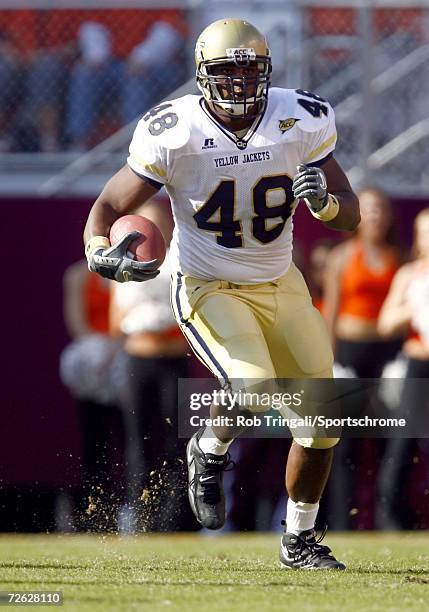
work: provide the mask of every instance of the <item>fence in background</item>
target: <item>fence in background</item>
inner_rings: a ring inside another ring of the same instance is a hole
[[[339,136],[337,156],[355,186],[374,182],[393,194],[422,195],[429,193],[429,180],[425,160],[429,134],[429,2],[416,3],[395,1],[347,2],[324,0],[246,2],[188,1],[95,0],[90,3],[77,0],[0,2],[0,193],[95,194],[112,172],[122,165],[136,117],[181,86],[180,93],[193,91],[193,46],[196,35],[210,21],[227,15],[247,18],[267,33],[273,54],[275,85],[309,89],[328,99],[335,107]]]

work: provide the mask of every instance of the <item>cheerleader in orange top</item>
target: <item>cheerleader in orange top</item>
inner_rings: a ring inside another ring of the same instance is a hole
[[[325,281],[324,303],[323,310],[335,349],[336,361],[342,366],[351,368],[359,378],[374,378],[380,376],[383,366],[394,357],[401,346],[397,339],[387,341],[380,334],[377,328],[378,315],[389,290],[393,278],[400,264],[400,252],[394,242],[393,220],[391,202],[385,194],[375,188],[367,188],[359,194],[361,213],[361,222],[355,237],[333,249],[328,259]]]
[[[64,275],[64,317],[67,330],[71,337],[75,338],[92,333],[108,333],[109,329],[110,282],[97,275],[89,272],[86,260],[81,260],[69,266]]]

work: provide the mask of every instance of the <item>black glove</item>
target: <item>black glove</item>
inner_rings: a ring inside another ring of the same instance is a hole
[[[88,265],[90,270],[98,273],[103,277],[120,282],[135,281],[145,281],[155,278],[159,273],[158,267],[160,262],[157,259],[146,262],[136,261],[127,256],[127,251],[130,243],[142,235],[137,231],[133,231],[123,236],[119,242],[109,248],[104,250],[101,248],[96,250],[89,256]]]
[[[324,173],[320,168],[314,167],[309,167],[304,164],[300,164],[297,168],[298,172],[294,179],[292,187],[295,199],[304,199],[307,205],[313,212],[317,213],[328,203],[328,193],[326,177]]]

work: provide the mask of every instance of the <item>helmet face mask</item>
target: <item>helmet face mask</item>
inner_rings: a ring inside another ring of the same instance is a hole
[[[196,47],[197,83],[206,101],[214,105],[222,115],[242,119],[252,119],[262,114],[266,106],[271,70],[271,57],[265,38],[259,31],[245,21],[228,19],[214,22],[200,35]]]

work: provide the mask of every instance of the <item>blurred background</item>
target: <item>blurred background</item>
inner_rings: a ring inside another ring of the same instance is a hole
[[[182,340],[168,309],[168,266],[153,287],[112,288],[86,271],[81,236],[90,207],[108,178],[125,163],[132,132],[140,115],[163,99],[195,92],[193,47],[198,34],[209,22],[226,16],[246,18],[266,33],[272,51],[274,86],[308,89],[328,99],[335,108],[339,140],[336,156],[361,198],[363,223],[352,238],[327,231],[300,207],[295,218],[295,259],[307,278],[315,302],[326,318],[336,353],[337,375],[395,378],[396,388],[383,399],[393,411],[411,405],[427,413],[425,398],[416,398],[404,383],[409,377],[429,378],[429,251],[429,229],[426,209],[429,205],[429,2],[280,0],[251,1],[168,0],[0,0],[0,165],[1,243],[6,276],[1,303],[3,348],[1,354],[0,531],[121,531],[198,529],[186,506],[183,442],[175,438],[176,381],[179,376],[208,376]],[[323,501],[323,515],[333,529],[429,528],[429,447],[426,440],[347,441],[339,446],[332,479]],[[231,530],[277,529],[285,511],[283,476],[287,440],[241,440],[233,446],[237,467],[228,480]],[[168,242],[172,227],[168,200],[160,193],[162,215],[150,204],[145,214],[157,222]]]

